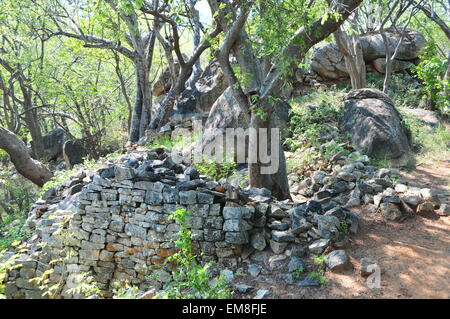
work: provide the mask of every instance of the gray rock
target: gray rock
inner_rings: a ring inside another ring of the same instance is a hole
[[[226,282],[230,283],[232,282],[234,278],[234,274],[233,271],[232,271],[228,269],[225,269],[221,271],[221,276],[223,276],[226,280]]]
[[[293,284],[294,280],[292,274],[277,274],[275,278],[277,279],[275,280],[283,281],[289,284]]]
[[[265,236],[261,233],[256,233],[251,236],[251,243],[252,247],[260,251],[263,251],[267,245],[266,242]]]
[[[212,106],[207,119],[204,125],[203,136],[202,141],[198,141],[201,145],[203,149],[203,154],[215,155],[215,139],[218,133],[222,134],[228,129],[234,128],[235,129],[239,128],[244,130],[248,129],[249,122],[247,113],[240,108],[238,106],[232,92],[231,88],[227,88]],[[280,132],[284,135],[285,129],[289,122],[289,105],[285,102],[278,102],[274,112],[269,120],[271,127],[276,127],[280,128]],[[223,150],[227,152],[227,156],[233,157],[236,153],[236,149],[234,148]],[[266,195],[259,195],[265,197],[271,197]]]
[[[270,270],[274,271],[275,270],[279,270],[285,267],[288,263],[288,257],[284,255],[274,255],[269,258],[268,263]]]
[[[182,205],[186,205],[193,204],[197,203],[197,192],[192,190],[188,191],[180,191],[179,194],[180,204]]]
[[[448,216],[450,215],[450,205],[448,204],[442,204],[439,209],[438,212],[439,215]]]
[[[306,220],[307,219],[303,217],[299,218],[294,217],[294,215],[291,216],[292,223],[291,228],[291,232],[295,234],[299,234],[304,232],[312,228],[313,225]]]
[[[411,109],[413,108],[403,107],[405,108],[401,108],[402,112],[407,113],[407,114],[412,116],[424,123],[432,127],[436,127],[439,126],[440,122],[440,118],[437,116],[435,112],[428,110],[417,108]]]
[[[391,220],[393,221],[398,220],[402,217],[402,213],[398,207],[398,206],[392,203],[382,203],[380,206],[380,208],[384,216],[387,220]]]
[[[382,202],[385,203],[390,203],[399,204],[400,202],[400,197],[398,196],[383,196],[382,198]]]
[[[352,142],[356,149],[362,151],[370,157],[381,158],[386,158],[398,161],[399,164],[407,159],[410,152],[409,143],[401,124],[401,116],[395,108],[391,99],[384,93],[375,89],[360,89],[351,91],[345,98],[344,125],[346,130],[352,137]]]
[[[318,223],[318,230],[321,237],[327,239],[337,239],[339,232],[338,228],[340,224],[340,222],[338,218],[334,216],[325,216],[316,215],[316,219]]]
[[[164,203],[177,203],[179,200],[179,192],[177,188],[171,187],[166,187],[163,189],[163,193],[162,195]]]
[[[344,220],[346,216],[346,212],[340,207],[338,206],[326,211],[327,212],[323,215],[328,216],[333,216],[339,219],[340,220]]]
[[[145,228],[136,225],[130,224],[126,224],[125,227],[125,233],[126,233],[130,236],[139,238],[145,240],[147,237],[147,232]]]
[[[294,256],[293,258],[292,256],[288,264],[288,271],[290,272],[294,272],[299,269],[307,270],[307,265],[300,257]]]
[[[247,285],[241,284],[238,284],[234,285],[235,289],[239,292],[245,294],[249,292],[254,289],[254,287]]]
[[[420,189],[420,193],[423,199],[426,201],[433,203],[433,205],[438,206],[440,205],[440,200],[437,192],[434,190],[427,188],[423,188],[425,189]]]
[[[223,230],[227,232],[244,232],[249,230],[252,229],[252,226],[242,219],[227,219],[224,224],[223,226]]]
[[[213,204],[214,202],[214,195],[200,192],[198,192],[197,195],[198,202],[201,204]]]
[[[358,215],[354,212],[350,211],[346,211],[345,221],[350,225],[349,229],[350,233],[355,234],[357,233],[359,226],[359,219]]]
[[[247,232],[226,232],[225,235],[225,240],[227,243],[234,244],[240,244],[238,245],[247,244],[249,241],[249,237]]]
[[[277,242],[291,242],[295,241],[295,237],[293,233],[288,231],[272,231],[272,239]]]
[[[320,284],[319,280],[312,278],[308,275],[301,279],[303,280],[297,282],[296,285],[302,287],[319,287],[320,285]]]
[[[289,213],[287,212],[277,205],[271,205],[270,209],[270,213],[269,216],[277,218],[285,218],[289,217]]]
[[[63,147],[64,143],[70,138],[66,131],[60,128],[58,128],[52,131],[51,131],[43,136],[44,155],[45,159],[50,160],[56,159],[57,157],[62,155]]]
[[[417,206],[424,201],[423,200],[421,197],[421,196],[414,195],[410,195],[406,194],[406,195],[400,197],[401,200],[408,204],[413,206]]]
[[[295,256],[298,257],[302,257],[306,255],[307,251],[307,249],[303,247],[296,246],[292,248],[290,256],[293,257]]]
[[[223,210],[223,215],[225,219],[247,219],[251,218],[251,214],[249,209],[245,207],[237,207],[225,206]]]
[[[322,206],[319,201],[314,200],[310,200],[306,203],[305,207],[305,211],[311,213],[317,213],[321,214],[323,210],[322,211]]]
[[[326,256],[325,263],[328,268],[333,271],[335,270],[339,270],[345,268],[349,261],[347,254],[346,254],[345,250],[335,250],[330,253]]]
[[[286,243],[277,242],[273,240],[270,240],[269,242],[272,250],[275,254],[279,254],[283,253],[286,248],[288,244]]]
[[[412,66],[415,65],[411,62],[394,59],[391,64],[392,68],[392,72],[396,72],[403,71],[408,69]],[[381,73],[385,73],[386,69],[386,58],[377,58],[379,59],[375,59],[372,63],[375,70]]]
[[[281,231],[285,231],[289,229],[289,225],[287,223],[283,223],[279,221],[275,221],[267,226],[273,230]]]
[[[408,38],[407,42],[403,41],[398,45],[401,36],[397,29],[391,28],[385,29],[390,52],[394,52],[398,46],[398,54],[394,62],[394,70],[403,70],[409,67],[411,62],[417,58],[426,41],[424,37],[419,33],[410,29],[406,29],[407,36],[402,39]],[[335,43],[331,43],[318,48],[313,52],[311,60],[311,69],[325,79],[335,80],[344,77],[348,77],[348,72],[345,65],[344,56],[340,51]],[[383,67],[386,55],[386,48],[384,44],[383,39],[379,31],[371,31],[358,36],[359,41],[361,44],[364,60],[367,64],[372,63],[375,70],[384,71]]]
[[[346,191],[347,189],[348,191],[348,182],[344,181],[340,181],[336,183],[335,183],[331,186],[333,190],[337,193],[341,193]]]
[[[330,240],[328,239],[320,239],[315,241],[310,245],[308,247],[309,251],[312,253],[319,255],[329,246],[330,242]]]
[[[416,212],[419,213],[425,214],[429,213],[433,213],[434,211],[434,205],[430,202],[423,202],[417,206]]]
[[[116,166],[115,165],[114,170],[115,179],[120,182],[124,180],[129,180],[133,178],[134,178],[135,174],[134,169],[123,166]]]
[[[318,171],[316,171],[312,176],[312,180],[314,183],[318,183],[323,184],[323,181],[326,176],[326,173]]]
[[[251,276],[256,277],[260,274],[262,269],[263,269],[262,266],[257,265],[253,264],[250,264],[248,267],[248,271]]]

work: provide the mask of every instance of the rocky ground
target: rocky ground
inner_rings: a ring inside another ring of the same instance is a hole
[[[326,283],[319,287],[302,287],[279,280],[279,272],[265,276],[265,280],[251,276],[235,277],[237,283],[254,287],[255,290],[267,290],[267,297],[272,298],[412,298],[450,298],[450,218],[446,216],[441,216],[435,213],[417,214],[400,222],[386,221],[382,214],[374,213],[365,205],[350,209],[359,215],[359,232],[352,236],[346,250],[350,261],[346,269],[338,271],[325,271]],[[450,161],[429,165],[422,165],[408,173],[402,173],[402,178],[411,185],[429,187],[434,191],[440,193],[443,199],[450,199]],[[366,278],[362,277],[360,271],[360,260],[364,257],[370,257],[377,261],[381,269],[381,289],[371,289],[367,287]],[[256,292],[251,292],[238,295],[243,298],[253,298]]]

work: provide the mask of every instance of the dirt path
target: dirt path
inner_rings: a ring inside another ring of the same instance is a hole
[[[378,213],[370,213],[363,207],[354,211],[360,214],[361,224],[358,234],[352,237],[350,244],[345,248],[350,258],[352,268],[336,273],[326,272],[327,283],[319,288],[303,288],[293,285],[289,285],[276,280],[274,275],[269,277],[269,284],[247,278],[242,281],[259,289],[269,289],[271,293],[270,298],[446,298],[450,298],[450,216],[443,217],[438,215],[428,216],[416,216],[406,220],[401,223],[387,222]],[[412,183],[419,183],[438,190],[445,201],[449,201],[450,162],[445,162],[440,165],[423,165],[403,177]],[[376,259],[381,269],[381,289],[369,289],[366,284],[366,280],[359,273],[359,260],[363,257],[370,257]]]

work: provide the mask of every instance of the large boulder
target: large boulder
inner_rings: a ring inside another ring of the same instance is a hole
[[[212,107],[208,117],[203,127],[202,148],[206,153],[210,153],[208,150],[212,148],[215,142],[216,135],[221,133],[224,137],[227,128],[231,128],[236,129],[241,128],[245,130],[249,128],[249,124],[250,116],[240,108],[232,93],[231,88],[227,88],[217,100]],[[289,113],[290,105],[285,102],[280,102],[277,106],[270,119],[271,123],[271,127],[276,127],[280,128],[280,132],[283,138],[287,132],[287,126],[289,123]],[[224,148],[225,146],[225,138],[224,140]],[[248,143],[248,138],[246,140]]]
[[[78,164],[82,164],[86,155],[86,151],[81,142],[79,141],[74,140],[70,140],[66,142],[65,141],[63,148],[63,157],[66,163],[67,168],[71,169],[74,165]]]
[[[187,88],[182,94],[170,117],[172,122],[180,122],[193,117],[207,117],[213,105],[226,89],[227,87],[227,82],[224,78],[224,76],[217,61],[212,61],[206,68],[196,83],[194,88]]]
[[[406,29],[405,34],[399,47],[396,59],[401,60],[413,60],[417,58],[422,48],[424,47],[426,40],[423,35],[416,31],[410,29]],[[386,56],[386,52],[382,36],[378,30],[361,35],[360,40],[365,61],[372,61],[378,58],[382,58]],[[385,32],[389,45],[390,52],[394,52],[401,37],[401,33],[398,32],[396,28],[391,27],[385,30]],[[397,28],[400,31],[404,28]]]
[[[412,62],[399,60],[395,59],[392,63],[392,72],[398,72],[409,69],[413,65],[414,65]],[[378,58],[373,61],[372,64],[375,70],[380,73],[386,73],[386,59],[384,58]]]
[[[402,119],[400,113],[396,110],[392,101],[387,95],[380,91],[375,89],[360,89],[358,90],[352,90],[344,99],[344,125],[347,132],[352,136],[352,140],[354,147],[372,157],[379,158],[385,158],[400,161],[397,163],[403,163],[407,160],[410,149],[409,142],[401,123]]]
[[[331,43],[316,49],[313,53],[311,60],[311,69],[325,79],[336,79],[349,76],[345,66],[344,56],[339,50],[335,43]],[[424,37],[419,33],[410,29],[406,29],[404,38],[398,49],[398,53],[393,63],[393,72],[398,72],[410,68],[417,58],[426,41]],[[385,73],[385,62],[386,52],[383,40],[379,31],[373,31],[359,36],[364,58],[366,64],[372,65],[375,70],[382,73]],[[395,28],[388,28],[385,31],[389,45],[390,52],[394,52],[402,35]]]
[[[152,89],[152,94],[157,97],[161,96],[168,92],[170,89],[172,84],[171,79],[170,68],[167,66],[161,73],[157,79],[154,83]],[[179,59],[174,59],[174,64],[175,72],[177,75],[180,71],[180,64],[178,60]],[[187,58],[184,54],[184,59],[187,60]]]
[[[170,89],[172,84],[171,81],[171,76],[169,67],[166,67],[162,72],[154,83],[152,89],[152,94],[157,97],[161,96],[168,92]],[[180,65],[178,61],[176,60],[174,64],[176,74],[177,73],[179,73],[180,69]]]
[[[314,51],[311,60],[311,68],[322,77],[326,79],[336,79],[349,76],[345,65],[344,56],[339,50],[336,43],[330,43],[319,48]]]
[[[44,152],[44,158],[47,160],[53,160],[61,156],[62,156],[64,143],[69,139],[69,136],[65,130],[61,128],[56,129],[51,131],[43,136]]]
[[[436,127],[439,126],[440,122],[440,118],[439,117],[436,113],[429,110],[419,108],[413,109],[409,109],[411,108],[404,107],[399,110],[414,118],[422,122],[423,123],[432,127]]]

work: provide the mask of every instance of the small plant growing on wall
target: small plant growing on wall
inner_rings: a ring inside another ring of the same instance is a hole
[[[167,259],[167,263],[173,263],[177,265],[176,269],[172,273],[166,283],[162,297],[170,299],[194,299],[198,298],[205,299],[223,299],[231,297],[231,290],[223,276],[214,278],[210,271],[212,264],[210,263],[203,265],[199,263],[198,259],[201,255],[194,253],[192,234],[186,221],[190,214],[186,209],[179,209],[172,213],[170,218],[176,221],[180,226],[178,234],[178,238],[174,241],[175,246],[178,250],[176,253]]]

